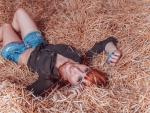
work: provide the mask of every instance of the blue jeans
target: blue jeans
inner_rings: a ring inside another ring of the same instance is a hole
[[[18,59],[21,54],[28,49],[34,47],[38,46],[42,41],[46,41],[45,40],[41,34],[41,32],[37,30],[35,31],[33,31],[29,33],[24,37],[22,41],[24,42],[12,42],[8,44],[3,47],[1,53],[2,57],[3,57],[8,60],[14,61],[14,62],[18,63]]]

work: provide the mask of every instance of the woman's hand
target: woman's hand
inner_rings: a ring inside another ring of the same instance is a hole
[[[115,66],[119,59],[120,59],[121,55],[120,51],[118,51],[118,50],[114,44],[112,43],[114,42],[110,42],[105,46],[105,50],[108,54],[109,53],[107,57],[107,64],[113,66]]]
[[[113,52],[108,54],[107,59],[107,64],[113,66],[115,66],[119,59],[120,59],[121,55],[120,51],[116,50],[114,51]]]
[[[69,90],[68,98],[69,97],[75,97],[80,96],[83,89],[83,86],[81,85],[77,85],[79,86],[72,86],[71,90]]]

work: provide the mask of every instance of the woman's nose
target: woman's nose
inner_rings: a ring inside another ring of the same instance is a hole
[[[78,72],[78,68],[74,66],[73,70],[74,72]]]
[[[79,74],[83,74],[82,73],[79,69],[78,67],[74,67],[74,72]]]

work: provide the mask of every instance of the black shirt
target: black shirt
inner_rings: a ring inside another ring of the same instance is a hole
[[[27,90],[33,90],[33,94],[35,95],[39,95],[48,89],[49,89],[58,83],[60,85],[65,85],[65,83],[61,82],[60,81],[61,77],[58,75],[58,71],[55,65],[57,54],[59,54],[76,62],[82,63],[81,62],[81,55],[74,47],[63,44],[58,44],[52,45],[54,44],[48,44],[48,43],[44,41],[35,48],[35,49],[31,54],[28,61],[28,67],[34,71],[36,71],[37,72],[39,76],[38,80],[29,86],[27,86]],[[113,42],[116,46],[117,41],[114,37],[110,37],[105,40],[98,42],[100,43],[95,43],[95,45],[89,50],[85,53],[86,57],[91,58],[92,58],[94,54],[98,54],[105,50],[105,47],[108,42]]]

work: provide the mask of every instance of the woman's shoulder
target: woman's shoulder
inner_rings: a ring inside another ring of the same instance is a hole
[[[49,53],[56,53],[61,55],[65,57],[73,60],[77,62],[79,62],[79,60],[81,56],[80,54],[75,47],[65,44],[40,44],[39,47],[38,46],[36,50],[40,52],[40,55],[41,53],[43,57],[44,53],[46,54]]]
[[[62,53],[63,52],[77,52],[76,48],[72,46],[65,44],[49,44],[44,48],[50,50],[57,52],[61,53],[60,52]]]

